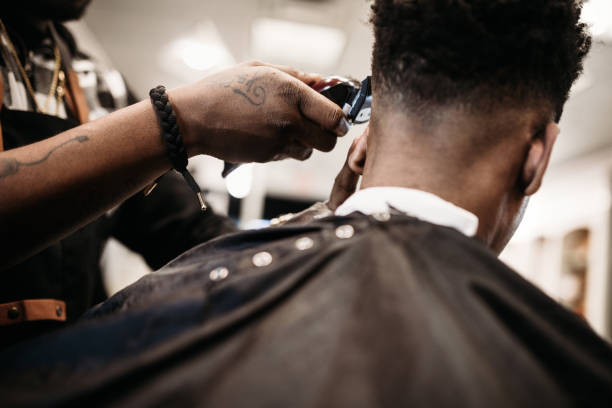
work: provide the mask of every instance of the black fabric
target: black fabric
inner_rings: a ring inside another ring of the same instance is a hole
[[[612,395],[612,350],[579,317],[569,312],[504,265],[485,246],[451,229],[396,215],[384,223],[357,213],[348,217],[333,217],[304,226],[291,226],[229,235],[194,248],[157,272],[145,277],[87,313],[83,321],[68,329],[0,353],[0,399],[9,405],[58,405],[259,407],[565,407],[610,406]],[[254,267],[251,258],[262,250],[270,253],[274,260],[268,267]],[[350,239],[338,239],[334,229],[348,223],[356,230]],[[225,280],[212,281],[208,273],[217,267],[226,267],[230,274]],[[295,247],[296,239],[310,237],[315,246],[302,252]]]
[[[158,268],[186,250],[213,237],[236,230],[235,226],[226,218],[215,214],[211,209],[203,214],[189,189],[179,177],[169,174],[164,177],[156,190],[147,199],[140,192],[112,213],[81,229],[67,238],[50,246],[31,258],[13,267],[0,269],[2,280],[0,287],[0,303],[24,299],[51,298],[67,301],[67,322],[72,322],[90,307],[106,298],[102,283],[99,263],[102,250],[108,237],[115,236],[129,247],[138,251],[154,268]],[[8,110],[5,106],[0,112],[0,121],[7,150],[42,140],[78,125],[74,120],[65,120],[52,116],[29,112]],[[35,322],[4,327],[0,327],[0,347],[28,338],[65,325],[64,323]],[[36,234],[36,225],[23,225],[23,234]],[[0,245],[10,238],[0,233]]]
[[[49,298],[64,300],[67,304],[67,319],[73,320],[94,304],[105,299],[99,295],[103,292],[98,266],[102,243],[100,237],[101,219],[81,229],[71,236],[48,247],[36,255],[17,265],[9,268],[0,268],[2,283],[0,287],[0,303],[24,299]],[[0,113],[0,118],[5,146],[7,150],[40,141],[78,125],[75,121],[61,119],[54,116],[22,111],[13,111],[4,107]],[[35,334],[40,326],[42,330],[52,327],[62,326],[62,323],[33,323],[26,325],[18,325],[0,328],[0,346]],[[23,225],[22,234],[36,234],[36,225]],[[0,233],[0,245],[12,238]]]
[[[142,254],[150,267],[155,270],[163,266],[175,257],[196,245],[224,234],[236,232],[238,230],[233,222],[229,218],[215,214],[211,207],[202,213],[197,199],[189,187],[177,172],[173,171],[161,177],[158,185],[149,196],[145,197],[141,192],[123,203],[112,216],[112,235],[121,241],[125,245],[134,251]]]

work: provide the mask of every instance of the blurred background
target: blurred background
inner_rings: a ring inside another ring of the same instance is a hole
[[[170,88],[193,82],[214,71],[241,61],[253,59],[292,66],[326,75],[337,74],[363,79],[370,71],[370,54],[373,40],[369,24],[369,3],[365,0],[103,0],[94,0],[84,20],[69,25],[81,47],[110,70],[118,69],[136,96],[144,100],[153,86],[163,84]],[[555,299],[585,317],[597,332],[612,339],[612,257],[612,218],[611,214],[612,162],[612,0],[588,0],[584,7],[584,19],[591,27],[594,45],[585,65],[585,73],[573,89],[561,123],[562,131],[542,190],[533,198],[523,223],[501,258]],[[193,158],[190,163],[215,210],[230,215],[245,229],[266,226],[269,219],[282,213],[295,212],[326,199],[351,142],[364,128],[356,126],[346,137],[342,138],[333,152],[326,154],[315,153],[306,163],[287,161],[265,165],[245,165],[226,180],[221,179],[222,162],[208,157]],[[107,291],[113,293],[149,271],[143,261],[115,241],[110,241],[104,257]]]

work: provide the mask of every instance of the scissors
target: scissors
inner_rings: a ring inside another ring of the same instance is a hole
[[[315,90],[342,108],[350,124],[361,124],[370,121],[372,100],[371,77],[366,77],[361,83],[354,79],[337,76],[330,76],[322,79],[310,86]],[[223,178],[227,177],[230,173],[239,167],[240,163],[235,163],[225,162],[222,174]]]

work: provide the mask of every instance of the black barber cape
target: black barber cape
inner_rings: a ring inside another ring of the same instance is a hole
[[[356,213],[347,217],[331,217],[303,226],[292,226],[240,233],[220,238],[187,252],[157,272],[145,277],[90,311],[81,322],[65,330],[0,352],[0,400],[5,406],[52,405],[259,407],[519,407],[612,406],[612,354],[610,346],[596,335],[581,318],[569,312],[504,265],[484,245],[453,230],[397,214],[384,222]]]

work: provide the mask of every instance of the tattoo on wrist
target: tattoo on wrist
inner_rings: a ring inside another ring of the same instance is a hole
[[[235,94],[239,95],[252,105],[255,106],[261,106],[265,104],[266,100],[267,92],[265,88],[261,83],[263,78],[254,75],[250,77],[247,75],[239,75],[232,81],[227,82],[222,85],[226,88],[231,88]]]
[[[89,136],[82,136],[77,136],[66,141],[50,149],[41,159],[29,162],[22,162],[14,158],[0,158],[0,179],[16,174],[22,166],[35,166],[44,163],[54,152],[67,145],[74,142],[83,143],[89,141]]]

